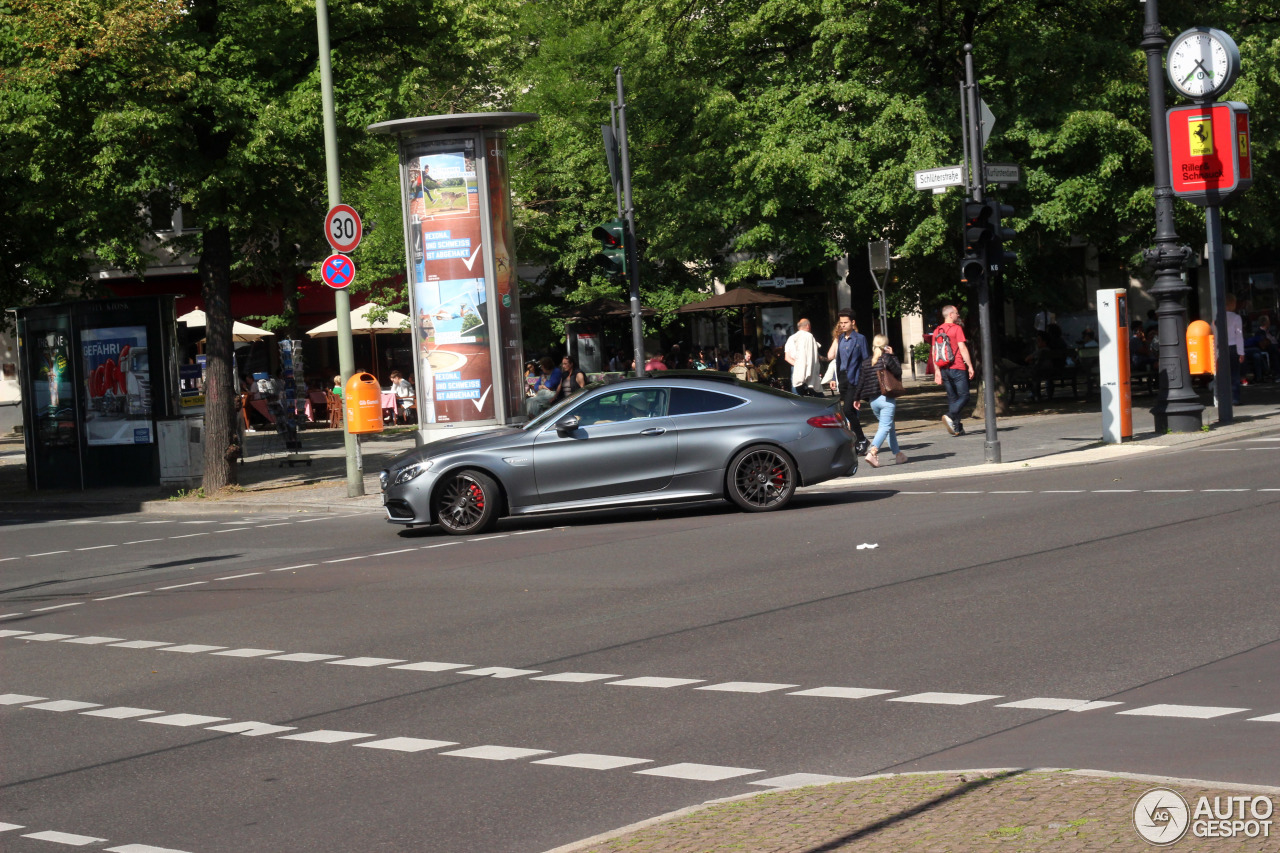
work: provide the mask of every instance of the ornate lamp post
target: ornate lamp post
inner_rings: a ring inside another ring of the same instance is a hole
[[[1155,245],[1143,254],[1155,271],[1155,283],[1150,292],[1157,300],[1159,350],[1157,403],[1151,408],[1157,432],[1191,432],[1200,430],[1203,406],[1192,387],[1185,341],[1187,318],[1182,296],[1191,289],[1182,281],[1182,272],[1192,252],[1189,246],[1179,245],[1174,225],[1174,196],[1170,182],[1170,158],[1165,113],[1165,78],[1162,59],[1166,44],[1158,19],[1158,0],[1145,0],[1145,20],[1142,45],[1147,56],[1152,141],[1153,145],[1156,228]]]

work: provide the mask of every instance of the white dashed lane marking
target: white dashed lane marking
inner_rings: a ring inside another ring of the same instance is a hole
[[[109,839],[55,830],[41,830],[36,832],[24,833],[22,837],[69,846],[85,846],[109,843]],[[104,853],[185,853],[185,851],[142,844],[130,843],[106,848]],[[0,832],[12,832],[29,827],[5,822],[0,822]]]
[[[892,696],[900,690],[832,685],[793,690],[801,685],[775,682],[731,681],[706,684],[704,679],[644,676],[622,678],[619,674],[577,672],[545,673],[539,670],[500,666],[471,667],[467,664],[426,661],[404,663],[404,659],[366,656],[345,657],[337,654],[300,652],[283,653],[278,650],[188,643],[182,644],[145,640],[120,640],[110,637],[69,635],[0,629],[0,638],[91,645],[108,645],[114,648],[165,651],[247,659],[254,658],[302,663],[325,663],[331,665],[508,679],[527,677],[532,681],[568,684],[604,683],[608,685],[670,689],[702,684],[696,691],[749,694],[782,693],[787,696],[852,700],[885,697],[883,701],[910,704],[963,706],[991,703],[1004,695],[932,691]],[[1121,706],[1123,702],[1059,697],[1030,697],[991,705],[998,708],[1059,712],[1090,712]],[[1230,708],[1174,704],[1161,704],[1113,712],[1122,715],[1207,719],[1247,712],[1249,708]],[[0,695],[0,704],[19,704],[40,699],[19,694]],[[1280,722],[1280,713],[1252,717],[1249,721]],[[52,702],[45,710],[74,710]]]

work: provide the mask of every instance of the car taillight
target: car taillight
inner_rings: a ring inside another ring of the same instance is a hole
[[[829,428],[838,429],[846,427],[846,419],[842,414],[836,413],[830,413],[816,416],[807,419],[807,423],[811,426],[817,428]]]

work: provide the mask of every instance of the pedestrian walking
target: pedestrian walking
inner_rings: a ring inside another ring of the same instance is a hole
[[[893,353],[886,336],[877,334],[873,339],[871,355],[863,362],[858,396],[855,406],[865,401],[869,403],[871,410],[878,422],[878,428],[866,451],[865,459],[872,468],[880,466],[878,449],[887,438],[889,451],[894,455],[897,464],[905,464],[909,458],[900,450],[895,429],[896,395],[890,385],[901,387],[902,366]],[[886,373],[899,382],[893,383],[884,378]]]
[[[791,367],[791,383],[793,393],[802,396],[819,396],[821,373],[818,343],[810,331],[811,325],[808,319],[801,318],[797,324],[797,331],[787,339],[784,349],[785,360]]]
[[[854,315],[851,310],[844,309],[838,312],[838,333],[829,350],[828,357],[836,362],[836,375],[828,387],[840,394],[842,410],[849,421],[856,438],[855,453],[864,454],[869,444],[860,423],[857,402],[863,364],[870,355],[865,337],[858,332]]]
[[[963,328],[958,323],[960,311],[953,305],[945,305],[942,310],[943,323],[934,329],[932,352],[935,369],[935,383],[944,386],[948,401],[948,412],[942,416],[943,424],[951,435],[963,435],[962,411],[968,402],[969,384],[975,374],[972,360],[966,341]]]

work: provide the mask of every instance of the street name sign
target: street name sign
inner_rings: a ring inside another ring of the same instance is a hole
[[[758,280],[757,285],[761,287],[784,287],[790,285],[794,285],[803,284],[804,279],[800,277],[779,277],[771,279]]]
[[[965,183],[963,166],[957,165],[924,170],[914,171],[915,183],[915,190],[931,190],[953,186],[963,186]]]
[[[985,182],[1006,184],[1017,183],[1021,182],[1021,172],[1020,165],[1015,163],[985,163],[984,168],[984,176]]]

